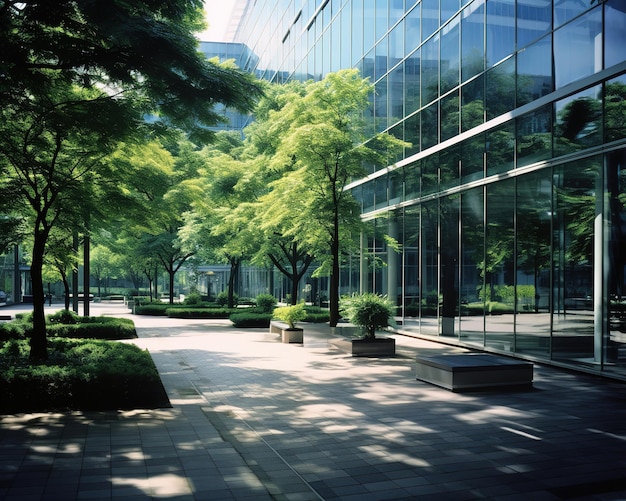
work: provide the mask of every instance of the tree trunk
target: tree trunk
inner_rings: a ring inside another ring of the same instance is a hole
[[[45,232],[35,231],[34,236],[32,255],[31,271],[33,302],[33,331],[30,343],[30,360],[37,362],[45,361],[48,357],[47,346],[47,340],[44,308],[45,298],[45,294],[42,274],[46,240]]]
[[[336,327],[340,319],[339,308],[339,296],[340,274],[339,237],[339,224],[337,211],[335,213],[334,220],[333,237],[331,245],[332,266],[330,280],[329,303],[329,307],[330,327]]]
[[[173,304],[174,300],[174,283],[175,275],[176,271],[174,270],[174,266],[172,262],[168,270],[169,280],[169,304]]]

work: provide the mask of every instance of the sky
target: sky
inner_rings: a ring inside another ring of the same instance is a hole
[[[198,35],[198,38],[203,41],[222,41],[226,31],[235,0],[205,0],[205,17],[209,27],[207,30]]]

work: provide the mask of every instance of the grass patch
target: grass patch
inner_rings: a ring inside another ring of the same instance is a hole
[[[134,345],[102,340],[70,339],[53,337],[48,339],[49,359],[45,364],[32,365],[28,358],[29,344],[27,339],[12,339],[3,343],[0,348],[0,413],[33,412],[43,412],[63,410],[104,410],[169,407],[170,403],[150,354]]]

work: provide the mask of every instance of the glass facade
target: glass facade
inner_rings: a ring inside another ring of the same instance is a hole
[[[372,290],[396,299],[401,330],[492,351],[626,377],[626,297],[624,272],[626,257],[626,2],[619,0],[258,0],[248,3],[234,40],[246,46],[242,67],[269,81],[316,79],[344,67],[356,67],[375,84],[376,92],[366,116],[371,134],[386,131],[411,143],[393,165],[371,166],[368,178],[355,179],[348,187],[361,202],[363,220],[397,238],[401,251],[388,248],[382,239],[363,239],[364,257],[346,265],[343,291]]]

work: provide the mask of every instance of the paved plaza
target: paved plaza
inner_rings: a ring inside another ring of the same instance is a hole
[[[526,391],[497,390],[485,392],[454,393],[415,379],[415,356],[456,352],[456,348],[398,335],[396,358],[355,358],[329,347],[329,326],[305,326],[304,346],[283,344],[265,329],[235,329],[228,321],[185,320],[131,315],[123,305],[93,304],[91,313],[133,317],[140,338],[130,341],[151,352],[171,402],[172,408],[126,411],[46,413],[0,416],[0,500],[132,500],[155,499],[190,500],[488,500],[626,500],[626,384],[536,364],[533,389]]]

